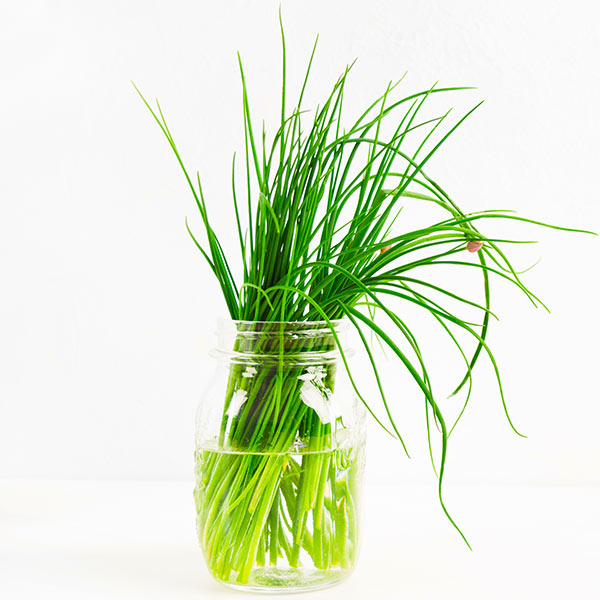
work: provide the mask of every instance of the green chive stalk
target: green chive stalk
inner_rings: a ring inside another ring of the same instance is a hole
[[[217,448],[198,450],[196,495],[200,538],[213,575],[224,581],[247,582],[253,569],[285,558],[292,568],[299,567],[304,552],[318,569],[349,568],[355,559],[357,523],[353,471],[357,448],[339,450],[330,423],[323,423],[316,412],[302,400],[300,377],[307,372],[304,357],[311,352],[338,350],[338,366],[345,370],[356,395],[381,426],[405,446],[381,380],[368,336],[376,339],[396,357],[411,376],[423,401],[427,438],[442,509],[467,544],[467,540],[446,509],[442,493],[448,440],[469,404],[474,369],[481,356],[487,356],[495,371],[500,399],[510,427],[520,436],[509,415],[495,358],[487,342],[491,311],[492,280],[497,277],[513,283],[534,306],[546,306],[525,284],[509,258],[507,248],[532,241],[509,239],[482,232],[478,227],[509,220],[574,232],[581,230],[549,225],[501,209],[466,213],[426,171],[431,158],[481,103],[451,123],[449,110],[435,117],[423,118],[424,107],[433,96],[449,97],[472,87],[434,87],[399,97],[396,92],[402,80],[392,83],[344,128],[344,92],[353,64],[346,68],[317,109],[308,114],[302,103],[316,49],[315,41],[296,103],[288,110],[285,37],[281,26],[282,60],[281,120],[271,138],[264,129],[258,136],[252,120],[247,85],[240,56],[245,155],[243,173],[245,200],[238,195],[235,154],[232,166],[232,198],[242,269],[235,277],[227,254],[212,227],[199,175],[192,177],[186,169],[158,102],[155,109],[141,96],[174,152],[195,200],[205,233],[204,243],[185,227],[220,285],[226,306],[239,331],[232,352],[245,358],[231,364]],[[446,410],[434,390],[427,359],[401,308],[409,304],[420,308],[450,340],[465,366],[452,395],[464,392],[462,408],[453,422],[447,421]],[[385,417],[380,417],[359,389],[336,331],[336,322],[343,319],[353,327],[372,368]],[[449,289],[428,276],[432,266],[479,272],[482,300],[472,299],[457,289]],[[322,322],[332,335],[317,340],[287,338],[284,324]],[[438,211],[438,216],[417,229],[402,228],[401,210],[412,210],[423,203]],[[297,438],[310,440],[298,461],[291,458],[290,449]],[[335,380],[335,362],[324,366],[323,380],[331,391]],[[237,413],[230,410],[233,397],[243,392],[245,401]],[[250,339],[243,330],[262,324],[257,335]],[[434,431],[440,439],[438,456],[431,445]],[[244,377],[249,364],[254,368],[253,377]],[[475,321],[462,310],[478,312]]]

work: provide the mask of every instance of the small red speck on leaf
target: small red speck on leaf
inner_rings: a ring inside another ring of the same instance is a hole
[[[472,253],[474,253],[478,251],[483,247],[484,243],[484,242],[480,241],[472,240],[467,243],[467,250]]]
[[[381,247],[380,253],[382,254],[387,251],[391,249],[393,247],[390,245],[388,245],[382,248]]]

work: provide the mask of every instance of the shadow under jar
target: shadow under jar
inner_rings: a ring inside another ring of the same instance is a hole
[[[365,409],[352,392],[335,339],[336,335],[345,353],[346,323],[334,320],[335,337],[326,322],[262,322],[228,321],[219,325],[218,346],[212,354],[218,360],[215,374],[203,397],[197,416],[195,454],[197,531],[209,571],[215,579],[229,586],[250,591],[295,592],[328,587],[349,576],[358,558],[361,485],[365,459]]]

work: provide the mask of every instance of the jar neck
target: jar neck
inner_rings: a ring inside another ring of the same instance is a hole
[[[331,321],[331,327],[326,321],[295,321],[291,322],[273,321],[241,321],[221,319],[218,321],[217,346],[212,354],[218,357],[239,362],[262,360],[290,360],[306,362],[308,364],[316,362],[334,362],[339,356],[341,347],[346,354],[348,325],[344,320]]]

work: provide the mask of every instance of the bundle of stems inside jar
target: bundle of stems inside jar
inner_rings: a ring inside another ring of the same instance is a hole
[[[304,110],[303,101],[317,44],[313,47],[298,95],[290,105],[286,80],[286,47],[282,29],[283,64],[280,120],[272,136],[263,129],[257,136],[240,58],[245,149],[242,177],[246,198],[240,196],[235,154],[232,167],[232,207],[241,260],[241,271],[236,278],[228,255],[211,225],[199,175],[192,177],[185,167],[158,101],[155,109],[143,98],[174,152],[197,204],[204,231],[204,241],[187,229],[219,283],[231,318],[240,330],[233,350],[245,359],[232,364],[217,448],[198,450],[198,501],[200,536],[213,574],[224,580],[246,581],[252,567],[284,557],[295,567],[303,550],[318,568],[349,565],[355,558],[351,532],[356,520],[352,488],[352,448],[340,449],[335,434],[336,418],[326,419],[302,397],[302,376],[313,375],[325,401],[333,389],[336,365],[345,370],[355,393],[382,427],[404,445],[379,374],[371,341],[375,338],[397,358],[416,384],[415,400],[424,400],[424,422],[442,510],[467,542],[445,507],[442,490],[448,438],[469,403],[473,368],[481,356],[488,356],[498,380],[499,398],[511,427],[495,358],[486,341],[490,319],[491,280],[495,277],[511,282],[536,306],[543,304],[526,286],[506,255],[507,245],[530,242],[483,234],[477,225],[510,220],[575,231],[530,220],[502,210],[464,211],[425,170],[432,157],[481,102],[451,123],[450,110],[423,119],[424,107],[435,97],[449,97],[472,87],[434,87],[406,95],[398,95],[401,81],[390,83],[359,115],[347,122],[343,115],[344,93],[352,66],[347,67],[315,111]],[[419,307],[439,325],[441,335],[448,336],[465,367],[452,394],[465,390],[465,398],[452,423],[447,423],[418,340],[402,313],[402,303]],[[354,377],[335,326],[343,318],[356,332],[374,375],[383,418]],[[479,272],[481,301],[430,278],[434,266]],[[418,229],[402,229],[401,208],[412,209],[420,203],[438,211],[439,216]],[[323,322],[331,334],[315,340],[281,330],[282,323],[304,323]],[[308,355],[317,350],[338,351],[339,361],[311,366]],[[458,305],[481,313],[476,324],[459,314]],[[311,448],[303,448],[297,459],[290,454],[304,438],[310,440]],[[244,328],[254,325],[255,336],[244,335]],[[431,440],[434,433],[440,441],[437,453]]]
[[[198,448],[197,453],[197,480],[196,494],[199,534],[211,570],[220,580],[229,581],[233,570],[235,582],[246,583],[252,567],[268,564],[276,566],[282,557],[291,568],[310,565],[318,569],[350,568],[356,559],[358,525],[356,477],[360,475],[361,459],[360,448],[352,446],[352,440],[340,437],[345,429],[341,417],[328,411],[328,403],[333,392],[336,372],[336,342],[334,336],[314,323],[287,324],[274,322],[240,323],[235,348],[236,361],[231,365],[219,440],[215,448]]]

